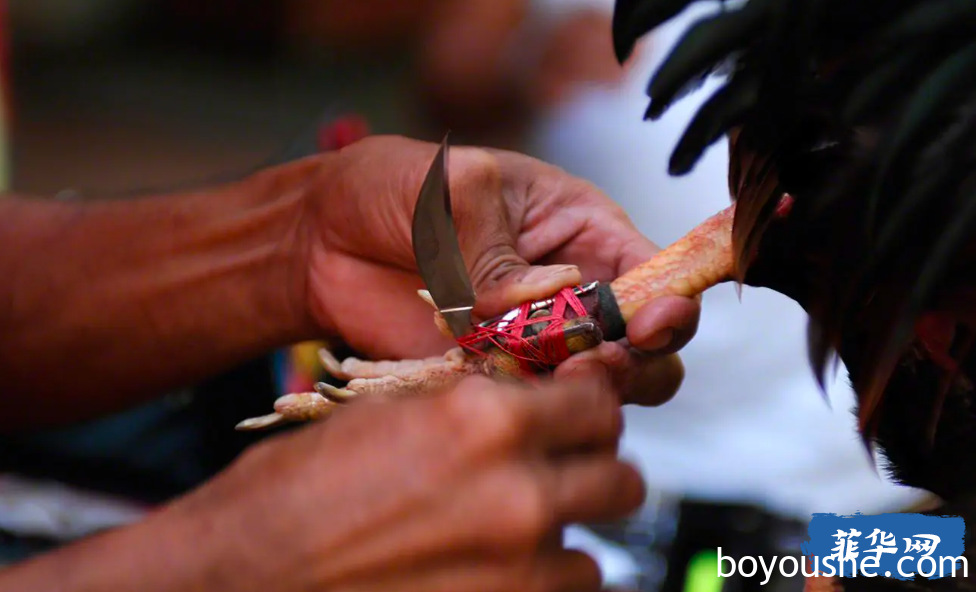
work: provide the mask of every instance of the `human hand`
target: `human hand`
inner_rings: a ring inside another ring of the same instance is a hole
[[[372,590],[386,592],[600,591],[601,582],[599,567],[588,555],[561,547],[557,535],[567,523],[612,521],[626,517],[643,503],[645,490],[637,470],[616,458],[622,427],[621,403],[606,374],[595,373],[585,381],[554,381],[540,386],[500,384],[481,377],[468,378],[449,392],[394,400],[363,399],[337,411],[329,421],[256,444],[222,475],[153,518],[160,524],[182,524],[187,530],[177,540],[206,566],[207,590]],[[160,551],[160,562],[170,555]]]
[[[419,190],[438,146],[397,137],[369,137],[333,155],[326,168],[314,160],[296,166],[311,167],[313,193],[308,206],[307,300],[311,316],[319,326],[340,334],[355,349],[378,359],[417,358],[440,354],[455,344],[435,330],[430,307],[416,296],[423,285],[413,260],[411,222]],[[487,319],[526,302],[550,296],[561,288],[592,280],[610,281],[653,256],[659,249],[639,232],[621,208],[588,183],[540,161],[514,153],[457,147],[450,152],[449,171],[454,216],[461,248],[478,297],[476,316]],[[663,296],[647,304],[628,324],[626,342],[608,343],[570,359],[555,371],[559,375],[586,370],[595,364],[611,367],[627,402],[658,404],[672,397],[684,374],[678,358],[661,355],[679,350],[695,333],[699,311],[698,300]]]

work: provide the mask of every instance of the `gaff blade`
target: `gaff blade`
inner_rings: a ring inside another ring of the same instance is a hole
[[[432,298],[456,337],[467,335],[472,331],[471,312],[475,304],[475,294],[461,252],[453,220],[448,175],[448,142],[446,136],[429,169],[419,196],[412,224],[412,237],[415,259],[421,275]]]

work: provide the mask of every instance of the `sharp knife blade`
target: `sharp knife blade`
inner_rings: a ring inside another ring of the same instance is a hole
[[[446,136],[428,171],[418,199],[412,225],[412,237],[414,254],[419,271],[431,296],[455,337],[459,338],[471,333],[474,329],[471,319],[476,297],[461,252],[453,220],[448,177],[448,141]]]

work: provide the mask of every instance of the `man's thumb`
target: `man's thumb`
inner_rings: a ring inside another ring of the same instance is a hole
[[[485,255],[473,269],[472,279],[477,298],[475,314],[482,319],[492,318],[524,303],[551,297],[562,288],[574,286],[582,282],[582,277],[578,267],[571,265],[531,265],[515,253],[514,249],[505,246]]]

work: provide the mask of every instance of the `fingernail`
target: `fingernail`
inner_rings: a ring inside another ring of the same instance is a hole
[[[651,337],[646,343],[645,348],[652,350],[660,350],[665,348],[671,344],[675,336],[675,329],[666,329]]]
[[[553,266],[536,267],[532,269],[522,277],[521,283],[533,284],[545,282],[560,277],[578,273],[578,267],[571,265],[555,265]]]

